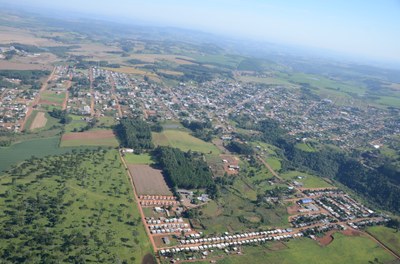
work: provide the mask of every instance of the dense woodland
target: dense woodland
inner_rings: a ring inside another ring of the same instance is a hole
[[[123,147],[132,148],[138,153],[144,150],[148,150],[153,148],[152,138],[151,133],[151,129],[148,123],[142,120],[138,119],[124,118],[120,122],[115,128],[116,133]]]
[[[154,154],[160,166],[162,167],[168,183],[173,189],[180,188],[194,189],[201,188],[207,188],[211,193],[215,188],[215,184],[212,178],[212,175],[206,162],[204,161],[202,156],[191,152],[184,152],[176,148],[166,147],[159,147],[155,149]]]
[[[0,80],[5,84],[9,83],[8,82],[4,80],[4,78],[21,80],[21,84],[24,85],[30,85],[32,89],[40,89],[41,85],[41,84],[38,80],[49,75],[50,73],[49,71],[35,70],[0,70]],[[8,84],[7,87],[9,87]]]

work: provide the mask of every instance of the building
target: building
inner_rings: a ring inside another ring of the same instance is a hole
[[[300,202],[300,204],[307,204],[312,202],[312,199],[310,198],[304,198],[306,199],[301,199]]]

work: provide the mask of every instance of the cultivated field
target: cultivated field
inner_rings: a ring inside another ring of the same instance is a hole
[[[141,164],[150,165],[154,163],[150,155],[148,154],[140,154],[140,155],[129,153],[125,153],[124,156],[124,158],[127,164],[133,164],[131,165],[137,164]]]
[[[118,146],[118,142],[112,130],[91,130],[93,131],[79,132],[67,133],[62,136],[60,147],[85,146],[107,146],[116,147]]]
[[[167,185],[161,171],[153,168],[147,165],[128,165],[129,170],[133,178],[134,184],[138,195],[172,195],[172,194]]]
[[[44,112],[38,112],[35,117],[29,129],[32,130],[45,127],[47,122],[47,119]]]
[[[155,145],[164,146],[169,146],[181,149],[183,151],[188,151],[188,150],[200,152],[207,154],[208,153],[219,154],[220,152],[218,148],[211,143],[206,142],[192,136],[187,132],[175,130],[166,130],[161,133],[153,133],[153,141]]]

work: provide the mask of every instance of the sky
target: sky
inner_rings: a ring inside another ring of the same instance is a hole
[[[400,62],[400,0],[280,0],[145,0],[70,0],[66,1],[52,0],[0,0],[0,8],[3,1],[27,6],[31,5],[67,11],[76,11],[93,15],[100,15],[153,25],[170,26],[192,29],[229,36],[315,48],[319,48],[371,59]]]

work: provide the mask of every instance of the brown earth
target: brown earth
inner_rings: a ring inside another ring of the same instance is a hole
[[[297,214],[299,209],[300,209],[300,205],[299,207],[297,204],[292,206],[287,207],[287,210],[288,214]]]
[[[30,130],[33,130],[39,128],[45,127],[46,123],[47,123],[47,119],[44,112],[38,112],[35,117],[35,118],[32,123],[30,127]]]
[[[163,176],[161,171],[153,168],[147,165],[128,165],[128,167],[133,179],[136,191],[137,191],[138,195],[172,195],[172,194]]]
[[[143,258],[142,262],[140,263],[145,264],[155,264],[157,263],[153,255],[149,253],[150,254],[146,254]]]
[[[3,60],[0,60],[0,70],[50,70],[51,68],[50,66],[42,64],[21,63],[20,63]]]
[[[113,138],[114,136],[114,134],[112,130],[94,130],[96,131],[79,132],[67,133],[62,136],[62,140],[74,140],[81,139],[79,140],[90,139],[102,139]]]

